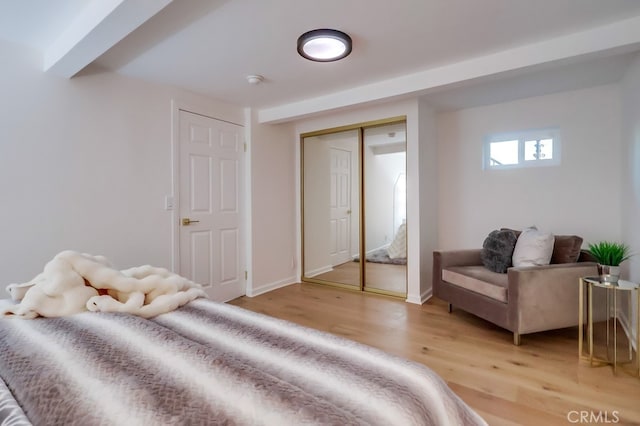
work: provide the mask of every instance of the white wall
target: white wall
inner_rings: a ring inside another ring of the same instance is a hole
[[[300,280],[296,275],[299,262],[297,255],[296,196],[298,187],[295,174],[296,160],[295,151],[296,143],[291,125],[284,124],[276,125],[258,124],[255,112],[251,115],[250,133],[251,145],[250,149],[251,175],[251,228],[252,239],[248,295],[253,296]]]
[[[621,239],[620,210],[621,191],[620,94],[619,85],[607,85],[576,91],[566,92],[441,114],[438,118],[439,182],[439,246],[444,249],[481,247],[484,239],[491,230],[502,227],[521,228],[532,225],[559,234],[576,234],[585,238],[585,244],[603,239],[616,240]],[[482,170],[482,153],[484,137],[489,134],[550,127],[559,127],[561,138],[561,164],[556,167],[535,167],[506,170]]]
[[[628,70],[622,82],[622,109],[623,113],[622,128],[623,159],[622,164],[623,177],[622,194],[622,240],[628,244],[636,254],[625,265],[631,281],[640,282],[640,55],[636,60]]]
[[[418,260],[421,273],[421,291],[420,298],[422,302],[432,295],[433,251],[437,249],[441,230],[438,223],[438,209],[441,202],[438,184],[439,177],[438,172],[439,152],[437,133],[437,117],[434,109],[421,99],[419,103],[419,117],[418,130],[420,139],[418,152],[407,152],[409,165],[416,163],[412,167],[419,167],[419,191],[417,195],[419,203],[418,219],[420,223],[420,251],[421,255]],[[407,224],[408,232],[415,232],[411,230],[412,225]]]
[[[0,55],[3,59],[0,72],[0,189],[2,208],[0,213],[0,288],[8,283],[27,281],[41,271],[45,263],[61,250],[70,249],[105,255],[121,268],[148,263],[171,268],[171,212],[164,210],[164,196],[171,193],[171,100],[176,99],[190,105],[197,105],[225,120],[242,123],[244,118],[242,109],[223,104],[170,87],[152,84],[93,69],[69,80],[42,72],[41,58],[38,52],[1,42]]]
[[[623,154],[622,169],[623,174],[622,187],[622,241],[629,245],[635,255],[628,261],[623,263],[622,276],[636,283],[640,283],[640,54],[627,71],[621,83],[622,107],[622,150]],[[638,304],[634,300],[632,312],[625,312],[627,319],[637,318]],[[637,329],[632,332],[637,335]],[[633,324],[633,320],[627,322]]]

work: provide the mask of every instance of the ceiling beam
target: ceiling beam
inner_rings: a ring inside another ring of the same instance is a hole
[[[101,0],[90,2],[77,16],[65,31],[46,50],[44,54],[44,71],[70,78],[76,74],[165,7],[174,0]]]
[[[601,55],[614,51],[636,51],[640,49],[640,17],[634,17],[596,28],[514,48],[411,74],[313,98],[258,110],[258,122],[263,123],[277,123],[296,120],[321,112],[325,112],[397,98],[420,95],[434,89],[478,78],[526,69],[535,66],[575,58]]]

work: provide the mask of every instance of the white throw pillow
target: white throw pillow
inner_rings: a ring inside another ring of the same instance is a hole
[[[387,249],[387,253],[390,259],[405,258],[407,257],[406,244],[406,225],[402,224],[399,228],[393,241]]]
[[[515,246],[512,258],[513,267],[549,265],[552,256],[554,244],[554,234],[541,232],[534,227],[524,229],[519,236]]]

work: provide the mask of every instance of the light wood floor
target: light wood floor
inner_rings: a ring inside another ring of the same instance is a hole
[[[512,345],[512,334],[460,310],[449,314],[445,303],[433,298],[421,306],[381,296],[304,283],[288,286],[253,298],[243,297],[229,302],[235,305],[345,337],[427,365],[444,378],[452,389],[491,425],[555,425],[578,424],[579,412],[586,411],[600,418],[600,423],[608,423],[640,425],[640,379],[624,371],[614,375],[610,366],[590,368],[586,361],[577,361],[577,328],[524,335],[520,347]]]
[[[406,295],[406,265],[383,264],[379,263],[367,262],[365,266],[366,287],[373,289],[383,290],[393,292],[402,295]],[[314,276],[313,278],[350,285],[357,287],[360,285],[360,262],[347,262],[333,268],[333,270],[325,273]]]

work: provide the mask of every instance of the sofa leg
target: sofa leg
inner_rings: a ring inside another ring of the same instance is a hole
[[[448,313],[451,313],[453,309],[453,307],[451,303],[448,303]]]
[[[513,341],[514,345],[519,346],[521,345],[521,337],[519,333],[515,332],[513,334]]]

